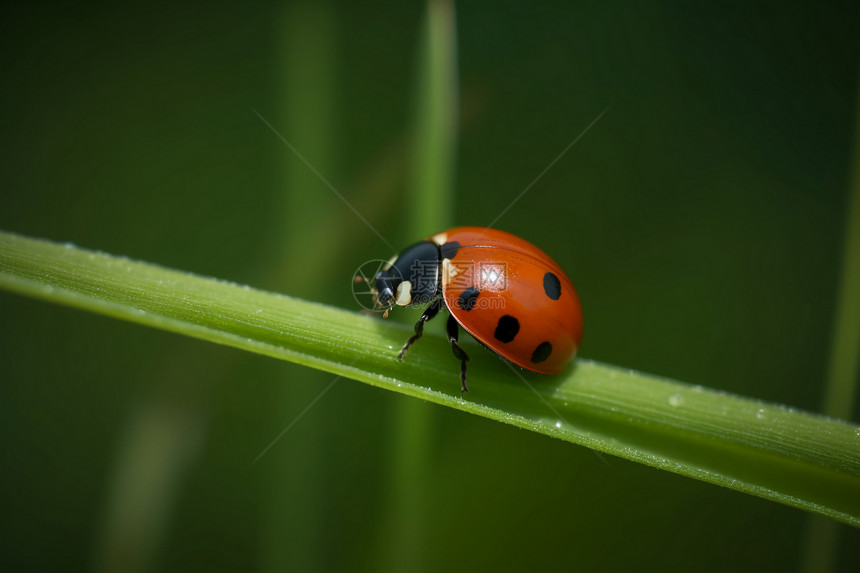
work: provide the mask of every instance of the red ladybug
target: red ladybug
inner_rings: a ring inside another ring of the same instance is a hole
[[[385,317],[391,307],[429,305],[415,326],[415,332],[399,353],[400,360],[412,344],[422,336],[424,323],[435,317],[444,303],[450,313],[446,329],[454,354],[461,362],[462,391],[468,391],[466,383],[466,362],[470,359],[458,343],[460,325],[483,345],[516,365],[543,374],[558,374],[575,355],[580,345],[583,329],[581,304],[572,283],[557,264],[541,250],[524,240],[506,232],[478,227],[459,227],[438,234],[409,247],[394,257],[376,274],[372,291],[377,309],[385,309]]]

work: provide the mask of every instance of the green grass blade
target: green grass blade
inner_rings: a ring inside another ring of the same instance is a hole
[[[453,207],[454,172],[456,149],[456,130],[458,102],[456,47],[456,29],[454,3],[450,0],[430,0],[427,5],[418,85],[415,144],[415,155],[410,197],[410,233],[415,237],[429,236],[438,232],[451,222]]]
[[[279,150],[277,183],[271,191],[275,217],[268,219],[269,232],[276,255],[268,259],[267,284],[290,284],[296,295],[305,296],[319,292],[337,258],[341,235],[319,221],[332,221],[331,212],[344,207],[319,176],[335,181],[340,179],[335,158],[337,125],[337,85],[340,77],[337,54],[337,13],[329,3],[295,2],[283,5],[275,21],[275,58],[276,96],[265,108],[271,111],[272,133],[266,133],[262,121],[260,135],[266,135],[270,145]],[[318,533],[326,528],[324,510],[330,485],[326,483],[322,462],[331,446],[322,432],[310,432],[295,454],[304,462],[297,465],[291,457],[271,456],[261,467],[266,498],[260,509],[263,525],[258,531],[260,572],[324,569],[327,544]],[[269,397],[271,401],[263,415],[278,419],[291,419],[294,404],[310,401],[318,391],[315,384],[279,384]],[[322,372],[296,369],[302,377],[320,384],[329,382],[330,377]],[[309,167],[284,140],[289,142],[314,168]],[[330,410],[322,409],[319,414],[332,415]],[[291,494],[298,490],[304,492],[300,497]]]
[[[396,353],[411,327],[344,310],[61,244],[0,232],[0,287],[11,291],[294,362],[561,439],[638,462],[822,514],[860,527],[860,427],[838,420],[581,359],[567,373],[550,378],[512,369],[493,355],[471,345],[470,393],[460,396],[456,364],[451,364],[449,344],[440,337],[428,334],[402,363]]]
[[[851,180],[846,199],[845,239],[842,256],[841,272],[834,316],[834,324],[822,412],[827,415],[847,419],[851,418],[860,366],[860,97],[855,100],[855,122]],[[801,571],[823,573],[834,570],[838,551],[840,531],[834,522],[812,515],[808,525]]]
[[[452,226],[452,217],[457,110],[456,37],[455,13],[453,0],[428,0],[418,47],[418,74],[415,93],[415,122],[412,149],[411,182],[408,186],[403,218],[407,222],[410,236],[403,244],[429,236]],[[385,569],[423,571],[428,563],[427,525],[430,512],[427,496],[415,494],[432,490],[431,454],[435,436],[435,410],[416,400],[402,400],[397,404],[391,431],[393,451],[390,475],[389,508],[390,521],[382,526],[391,550],[386,552]]]

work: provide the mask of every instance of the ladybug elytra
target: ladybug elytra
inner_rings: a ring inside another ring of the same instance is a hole
[[[385,309],[385,317],[392,306],[414,306],[429,305],[415,325],[415,334],[408,340],[399,353],[400,360],[412,344],[422,336],[424,324],[436,316],[444,304],[450,313],[447,325],[447,333],[455,357],[461,361],[461,391],[468,391],[466,383],[466,364],[469,358],[458,342],[460,326],[486,347],[516,365],[543,374],[558,374],[575,355],[582,339],[583,323],[580,301],[572,283],[557,264],[541,250],[526,241],[506,232],[478,227],[459,227],[440,233],[413,245],[396,255],[376,274],[372,291],[377,309]]]

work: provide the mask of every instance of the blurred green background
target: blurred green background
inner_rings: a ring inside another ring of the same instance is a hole
[[[394,394],[278,361],[0,292],[0,534],[0,566],[7,571],[178,571],[571,569],[797,571],[811,546],[806,513],[463,414]],[[566,269],[579,290],[587,319],[582,356],[819,412],[831,342],[851,174],[860,48],[860,15],[854,3],[724,3],[708,7],[682,3],[462,2],[456,9],[459,109],[452,223],[487,225],[608,105],[608,113],[495,225],[540,245]],[[418,239],[404,194],[414,182],[424,3],[370,2],[163,4],[4,3],[1,9],[0,228],[92,248],[357,310],[349,285],[355,269],[367,259],[390,257],[391,249],[360,221],[254,112],[266,119],[397,248]],[[859,532],[840,525],[833,570],[860,571]],[[403,413],[423,419],[417,441],[402,437]],[[256,463],[251,463],[291,422],[290,430]]]

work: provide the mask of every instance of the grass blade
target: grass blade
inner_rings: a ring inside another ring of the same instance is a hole
[[[512,370],[493,355],[471,345],[470,393],[462,397],[448,345],[441,337],[429,335],[404,363],[397,360],[397,350],[411,330],[408,326],[252,288],[47,241],[0,232],[0,287],[11,291],[286,360],[510,424],[638,462],[832,517],[860,527],[860,427],[834,419],[581,359],[567,373],[550,378]]]
[[[834,327],[824,399],[823,413],[830,416],[851,419],[860,365],[860,99],[856,99],[852,177],[846,200],[845,239],[842,257],[841,272],[834,318]],[[839,543],[840,531],[834,522],[815,516],[810,516],[801,571],[823,573],[834,570]]]
[[[453,187],[457,113],[456,32],[454,0],[428,0],[418,46],[418,73],[415,92],[415,119],[411,181],[404,204],[403,219],[407,222],[410,236],[403,245],[452,226]],[[398,403],[391,429],[393,455],[390,474],[389,519],[383,528],[390,547],[383,568],[394,570],[408,569],[419,572],[426,568],[428,555],[426,523],[431,512],[425,492],[432,491],[431,453],[435,435],[435,411],[419,401],[405,400]]]

